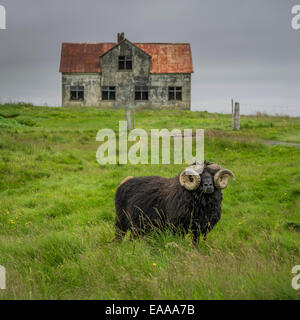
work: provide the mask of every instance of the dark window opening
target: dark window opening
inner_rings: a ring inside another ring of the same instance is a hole
[[[182,100],[182,87],[169,87],[168,90],[168,99],[171,100]]]
[[[84,86],[71,86],[70,93],[70,100],[81,101],[85,100],[84,99]]]
[[[148,87],[142,86],[136,86],[135,89],[135,100],[148,100]]]
[[[119,70],[132,70],[132,58],[128,56],[119,56]]]
[[[102,100],[114,100],[116,99],[116,95],[115,86],[105,86],[103,87],[102,88]]]

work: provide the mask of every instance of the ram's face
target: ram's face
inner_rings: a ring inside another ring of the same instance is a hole
[[[186,189],[190,191],[198,190],[207,194],[213,193],[217,189],[224,189],[228,184],[228,176],[231,176],[235,181],[235,177],[231,170],[222,168],[219,164],[204,162],[202,163],[196,163],[190,166],[183,171],[179,176],[179,181],[182,186]]]
[[[209,194],[213,193],[215,189],[214,182],[214,175],[212,170],[208,171],[210,170],[205,169],[201,175],[200,190],[207,194]]]

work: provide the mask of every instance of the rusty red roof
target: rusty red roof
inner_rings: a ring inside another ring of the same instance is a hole
[[[60,68],[60,72],[81,73],[91,73],[100,72],[100,66],[99,55],[101,55],[107,51],[115,45],[115,43],[62,43],[61,59]]]
[[[138,47],[151,56],[151,64],[150,73],[154,74],[171,73],[193,73],[192,57],[190,45],[187,43],[133,43]],[[105,53],[113,47],[117,45],[117,43],[63,43],[62,45],[60,69],[60,72],[71,73],[90,73],[101,72],[100,65],[100,56]]]
[[[165,73],[193,73],[192,55],[190,45],[185,43],[181,44],[171,43],[135,43],[136,45],[151,56],[151,67],[150,72],[154,74]]]

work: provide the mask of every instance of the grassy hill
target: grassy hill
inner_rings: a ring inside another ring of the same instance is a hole
[[[21,105],[0,105],[0,264],[7,268],[7,290],[0,292],[0,298],[5,299],[300,299],[300,292],[291,288],[292,267],[300,263],[300,148],[284,146],[271,146],[263,144],[263,140],[274,140],[300,143],[300,118],[258,116],[245,116],[241,118],[241,129],[238,133],[231,130],[231,116],[205,112],[140,110],[136,112],[136,127],[148,130],[152,128],[196,128],[205,129],[205,158],[231,169],[237,177],[237,182],[232,183],[224,190],[223,215],[221,220],[209,235],[206,242],[201,241],[197,248],[192,246],[189,236],[184,239],[168,234],[154,234],[141,240],[131,241],[127,238],[122,244],[110,243],[114,235],[114,194],[119,182],[127,176],[160,175],[170,177],[177,175],[186,165],[99,165],[96,160],[96,151],[101,143],[95,141],[97,131],[102,128],[118,129],[118,121],[124,119],[124,110],[88,108],[57,108],[37,107]]]

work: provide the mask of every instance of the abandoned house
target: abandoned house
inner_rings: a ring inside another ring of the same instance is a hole
[[[192,57],[190,45],[186,43],[133,43],[124,38],[124,32],[118,35],[117,43],[62,43],[60,70],[62,77],[62,105],[103,106],[110,106],[114,107],[129,106],[135,107],[142,106],[169,106],[181,109],[190,109],[191,103],[191,73],[193,73]]]

